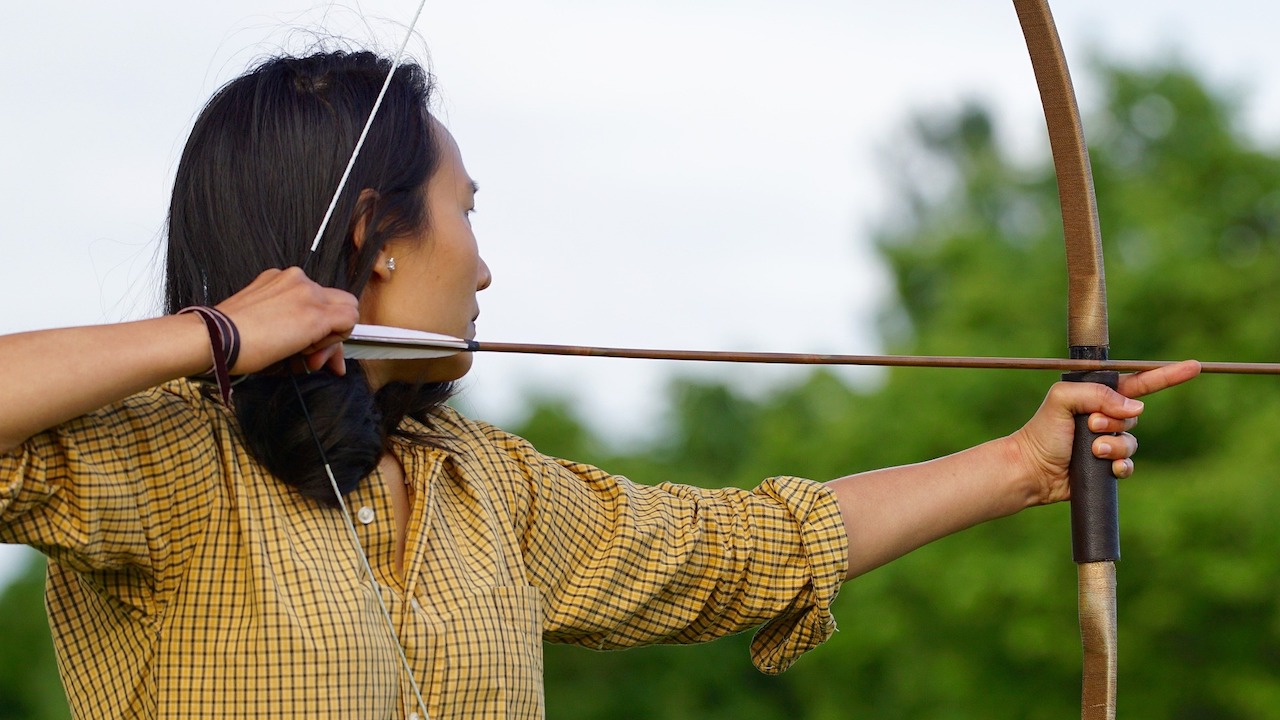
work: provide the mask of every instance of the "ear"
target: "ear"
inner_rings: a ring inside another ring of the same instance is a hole
[[[387,259],[393,256],[387,243],[379,252],[371,269],[371,274],[370,278],[372,281],[385,282],[391,279],[392,271]]]
[[[352,219],[352,243],[358,253],[363,247],[369,231],[369,226],[375,205],[380,196],[377,191],[370,188],[365,188],[359,193]],[[391,256],[386,246],[380,249],[372,267],[371,280],[384,281],[390,279],[390,271],[387,265],[387,258]]]

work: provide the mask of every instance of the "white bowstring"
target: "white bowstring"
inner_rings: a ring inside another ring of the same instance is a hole
[[[412,689],[423,720],[429,720],[429,715],[411,666],[408,660],[369,560],[364,551],[347,506],[315,431],[312,425],[312,436],[316,441],[324,468],[340,507],[358,556],[373,588],[384,620],[396,647],[402,667]],[[392,60],[391,66],[376,98],[368,118],[360,134],[317,231],[308,254],[308,260],[314,254],[331,219],[338,201],[395,74],[427,1],[421,0],[400,46]],[[295,379],[294,384],[309,426],[311,421]]]
[[[396,647],[403,669],[413,691],[418,706],[422,713],[421,720],[429,720],[429,715],[413,672],[398,636],[388,608],[383,598],[380,585],[377,580],[367,556],[364,551],[348,508],[327,458],[295,376],[290,374],[290,379],[300,404],[304,418],[315,443],[323,466],[339,505],[358,557],[373,589],[384,620]]]
[[[391,67],[375,101],[373,107],[356,143],[310,247],[309,256],[315,252],[330,221],[341,193],[344,189],[354,165],[390,85],[396,70],[399,66],[405,50],[427,0],[421,0],[404,39],[392,61]]]

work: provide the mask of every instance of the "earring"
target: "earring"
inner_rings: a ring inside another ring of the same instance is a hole
[[[393,257],[389,257],[386,262],[386,266],[389,271],[393,271],[396,269],[395,258]]]

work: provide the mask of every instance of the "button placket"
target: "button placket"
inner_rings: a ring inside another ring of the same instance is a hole
[[[416,595],[417,580],[423,564],[435,500],[433,486],[447,457],[446,453],[438,449],[402,446],[400,458],[410,492],[410,512],[408,521],[404,563],[404,584],[409,596]]]
[[[403,573],[403,603],[400,607],[404,649],[414,667],[424,700],[429,707],[440,703],[440,659],[433,648],[442,629],[430,621],[418,598],[424,591],[421,575],[429,549],[429,536],[435,499],[434,485],[449,455],[443,451],[396,439],[393,451],[400,461],[409,494],[410,506],[407,526]],[[408,683],[402,683],[407,718],[415,717],[417,702]]]
[[[361,546],[373,569],[379,585],[383,587],[395,587],[395,575],[393,569],[395,543],[393,513],[385,486],[384,474],[378,469],[362,482],[357,490],[349,495],[346,500]]]

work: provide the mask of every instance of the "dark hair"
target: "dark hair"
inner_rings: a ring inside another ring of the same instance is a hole
[[[307,259],[310,245],[392,62],[369,52],[330,52],[270,59],[219,89],[197,118],[178,166],[168,220],[165,303],[168,314],[190,305],[215,305],[249,284],[264,270],[304,264],[313,281],[360,295],[387,240],[422,230],[429,221],[423,189],[439,162],[440,151],[428,112],[432,79],[418,64],[399,65],[314,256]],[[407,414],[429,423],[429,414],[450,395],[450,383],[415,386],[391,383],[374,394],[358,364],[350,361],[345,378],[324,371],[297,378],[305,411],[289,375],[265,373],[246,378],[235,387],[236,413],[250,451],[271,473],[303,494],[333,505],[336,501],[304,414],[308,410],[343,495],[376,467],[387,440]],[[357,249],[351,238],[357,219],[366,221],[363,244]]]

